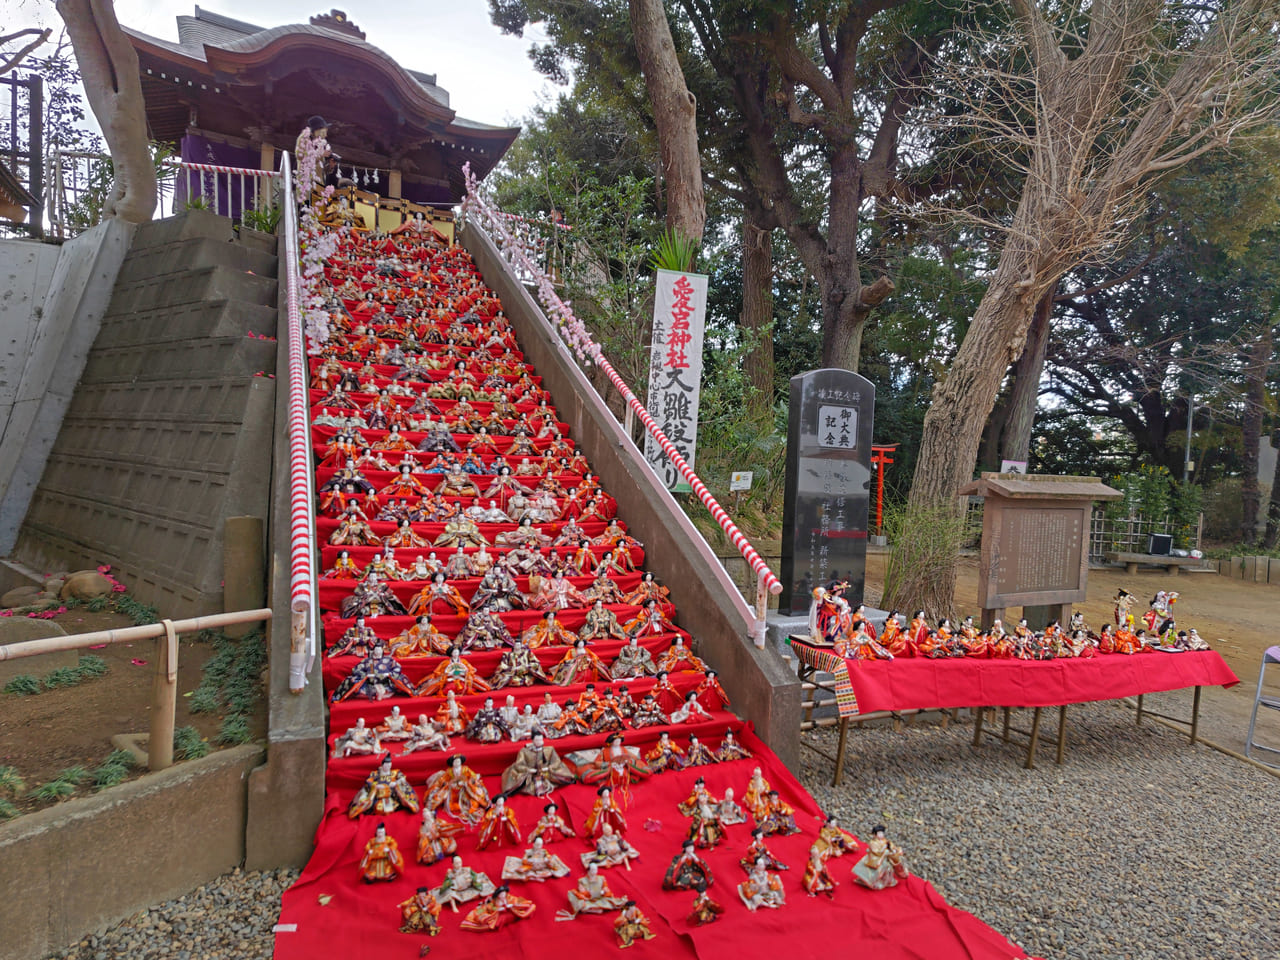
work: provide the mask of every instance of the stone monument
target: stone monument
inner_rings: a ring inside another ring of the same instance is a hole
[[[871,450],[875,388],[868,379],[844,369],[819,369],[790,379],[790,409],[782,540],[780,613],[807,615],[813,588],[844,580],[850,584],[844,595],[856,607],[863,597],[871,473]]]

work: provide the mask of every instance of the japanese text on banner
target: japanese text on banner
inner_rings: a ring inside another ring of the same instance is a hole
[[[652,352],[647,405],[657,425],[692,468],[695,454],[708,277],[704,275],[658,270],[653,323]],[[682,479],[656,440],[652,436],[646,438],[645,457],[668,488],[675,487]]]

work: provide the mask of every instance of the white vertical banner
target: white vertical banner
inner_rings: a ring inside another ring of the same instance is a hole
[[[647,406],[655,421],[690,467],[694,464],[696,441],[708,279],[707,275],[659,270],[654,307],[651,363]],[[646,436],[645,458],[669,489],[684,485],[683,479],[652,436]]]

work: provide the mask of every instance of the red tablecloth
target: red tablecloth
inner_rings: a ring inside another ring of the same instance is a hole
[[[948,905],[928,880],[913,875],[893,889],[872,892],[854,884],[849,877],[856,855],[830,861],[831,874],[839,883],[833,900],[807,897],[800,885],[806,854],[821,822],[818,805],[779,761],[748,729],[739,739],[757,754],[754,758],[658,775],[632,788],[627,837],[642,854],[631,871],[615,868],[602,871],[615,894],[634,898],[651,921],[655,940],[637,943],[627,954],[638,957],[752,960],[759,958],[873,957],[877,960],[1013,960],[1027,955],[972,915]],[[406,812],[351,821],[344,812],[354,788],[329,789],[315,852],[299,880],[284,895],[280,923],[297,927],[276,935],[275,960],[343,957],[352,960],[410,960],[419,956],[419,945],[429,945],[433,956],[491,960],[612,957],[617,954],[612,914],[555,923],[555,910],[567,906],[566,893],[583,873],[579,855],[589,848],[572,838],[549,848],[573,868],[570,877],[545,883],[512,883],[512,892],[536,902],[534,916],[496,933],[469,933],[458,928],[472,902],[457,915],[445,909],[437,938],[398,933],[398,904],[420,885],[439,885],[447,865],[420,866],[413,861],[418,817]],[[727,911],[719,922],[699,928],[686,921],[693,894],[661,890],[661,879],[689,824],[676,808],[700,775],[717,798],[732,786],[740,803],[754,765],[795,809],[801,835],[769,838],[770,850],[792,869],[781,875],[788,903],[782,910],[748,913],[735,891],[745,874],[737,863],[750,839],[748,825],[730,826],[726,844],[705,853],[715,878],[710,893]],[[359,881],[357,862],[378,821],[384,822],[409,862],[403,878],[370,887]],[[524,847],[476,850],[475,832],[458,837],[464,861],[498,882],[504,857]],[[596,794],[591,787],[576,784],[556,792],[560,809],[574,828],[580,828]],[[541,812],[541,801],[519,795],[510,802],[526,834]],[[868,830],[870,821],[846,824],[853,830]],[[494,774],[501,765],[484,767],[484,774]],[[497,777],[488,775],[488,787],[496,789]]]
[[[1043,707],[1114,699],[1197,686],[1234,686],[1240,680],[1216,651],[1173,653],[1154,652],[1130,656],[1115,654],[1088,659],[1058,659],[1047,661],[899,658],[892,661],[846,660],[859,712],[994,706]]]

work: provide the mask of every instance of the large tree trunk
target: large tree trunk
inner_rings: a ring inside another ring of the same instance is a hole
[[[1252,544],[1257,540],[1257,527],[1260,498],[1258,474],[1262,426],[1266,400],[1266,382],[1273,346],[1270,324],[1264,324],[1250,351],[1244,373],[1246,378],[1245,407],[1242,419],[1243,448],[1241,493],[1242,499],[1242,518],[1240,537],[1241,543]]]
[[[57,0],[56,7],[66,25],[80,70],[86,97],[100,126],[111,155],[115,179],[112,192],[103,207],[103,218],[113,216],[140,224],[151,219],[157,202],[157,181],[150,149],[137,54],[118,24],[112,0]]]
[[[1001,450],[1003,460],[1027,461],[1038,401],[1040,382],[1044,366],[1056,285],[1042,296],[1036,306],[1024,349],[1015,366],[1015,377],[1009,403]]]
[[[1280,456],[1277,456],[1276,465],[1273,476],[1271,494],[1269,502],[1266,525],[1263,542],[1263,547],[1268,550],[1274,549],[1280,536]],[[1274,430],[1271,437],[1271,443],[1280,452],[1280,430]]]
[[[696,125],[696,101],[687,87],[661,0],[630,0],[629,5],[633,33],[658,135],[667,199],[667,228],[697,242],[702,238],[705,220],[705,208]]]
[[[772,333],[773,311],[773,291],[772,232],[757,226],[749,212],[744,212],[742,228],[743,265],[742,310],[739,320],[744,336],[751,337],[751,346],[745,358],[745,371],[753,392],[749,401],[750,411],[758,414],[771,409],[773,401],[774,356]]]

